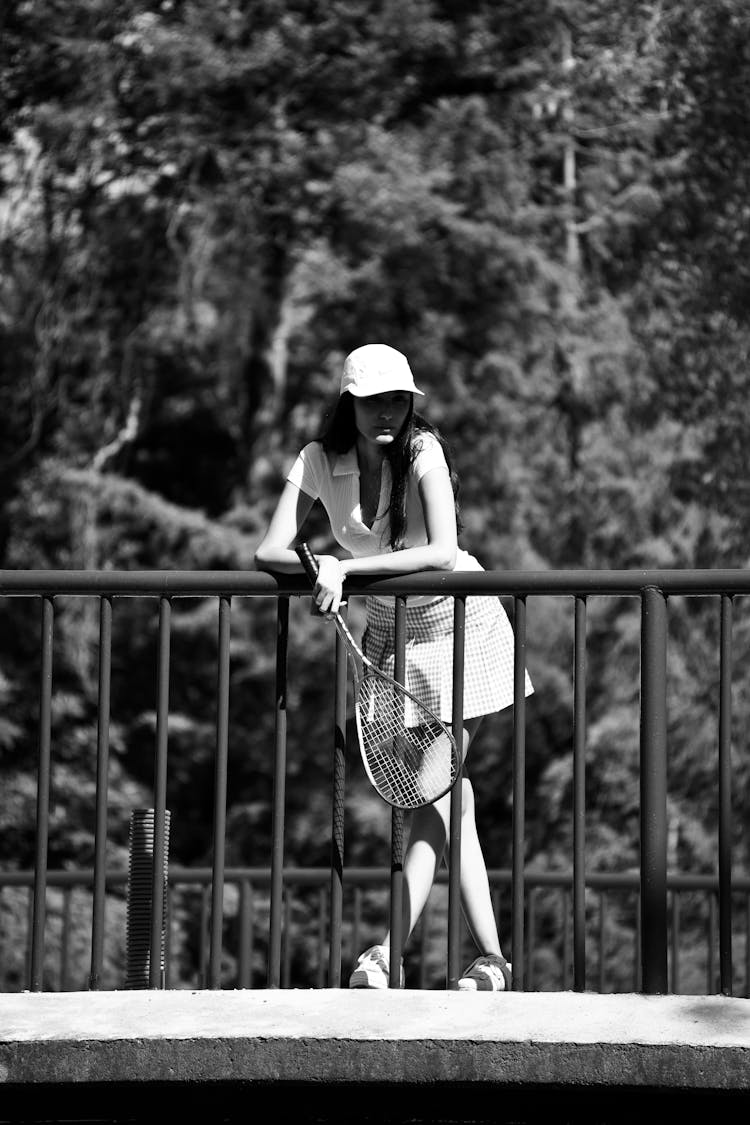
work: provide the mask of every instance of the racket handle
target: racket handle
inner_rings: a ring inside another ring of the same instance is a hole
[[[316,581],[319,569],[318,564],[307,543],[303,541],[296,547],[296,552],[313,586]],[[310,612],[312,616],[328,616],[320,611],[313,600]]]
[[[314,587],[319,569],[318,563],[309,548],[307,543],[303,541],[296,547],[296,552],[304,568],[307,575]],[[318,608],[313,598],[311,602],[310,613],[311,616],[324,616]]]
[[[308,544],[303,541],[296,547],[296,552],[304,568],[307,575],[314,585],[319,568],[316,560],[309,548]]]

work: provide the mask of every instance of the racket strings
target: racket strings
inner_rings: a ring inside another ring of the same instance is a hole
[[[457,778],[458,763],[454,740],[435,716],[396,684],[370,674],[360,682],[357,700],[357,719],[365,760],[374,785],[386,800],[403,808],[416,808],[435,800],[449,790]]]

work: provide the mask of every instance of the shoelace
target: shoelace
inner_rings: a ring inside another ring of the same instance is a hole
[[[494,979],[498,984],[502,985],[502,991],[505,987],[505,980],[503,974],[499,965],[493,962],[489,962],[479,967],[480,971],[484,970],[490,978]]]
[[[385,972],[389,973],[389,965],[382,950],[374,946],[365,954],[360,963],[361,968],[369,961]]]

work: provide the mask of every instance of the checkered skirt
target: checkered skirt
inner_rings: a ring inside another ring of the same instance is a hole
[[[500,711],[514,702],[514,632],[499,597],[466,597],[464,644],[464,678],[463,715],[465,719]],[[452,721],[454,599],[448,595],[427,604],[406,607],[405,687],[446,723]],[[363,639],[363,650],[368,659],[390,676],[394,675],[395,626],[395,603],[388,605],[373,597],[366,600],[366,624]],[[525,672],[525,696],[533,692],[531,678]]]

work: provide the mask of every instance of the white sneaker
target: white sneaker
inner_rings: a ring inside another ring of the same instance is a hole
[[[387,989],[389,985],[389,977],[390,967],[389,963],[390,951],[388,947],[376,944],[360,955],[349,981],[349,988],[376,989]],[[404,987],[405,979],[402,959],[400,977],[400,988]]]
[[[458,989],[464,991],[510,991],[512,986],[511,964],[500,955],[482,955],[475,959],[458,982]]]

